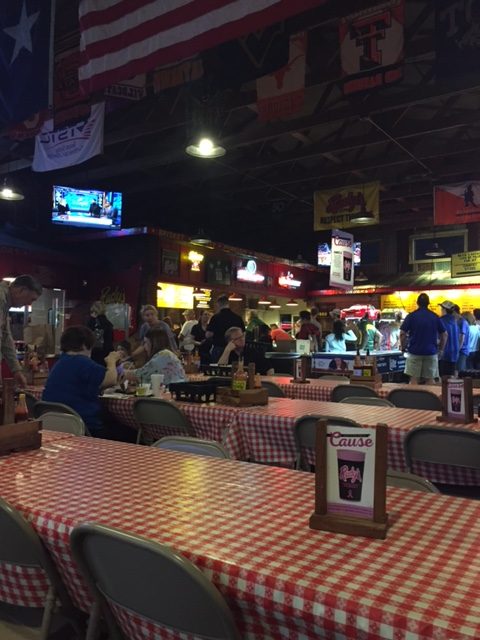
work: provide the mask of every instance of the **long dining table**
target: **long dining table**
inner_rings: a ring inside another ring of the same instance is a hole
[[[235,407],[211,403],[198,403],[180,402],[176,403],[189,418],[198,437],[215,440],[224,443],[232,458],[292,467],[296,457],[294,426],[296,419],[303,415],[312,414],[349,418],[369,429],[382,422],[389,426],[388,449],[388,467],[400,471],[407,471],[404,453],[404,439],[409,430],[419,425],[446,425],[450,423],[437,421],[438,412],[422,410],[381,407],[281,398],[270,398],[266,406]],[[477,471],[443,465],[423,466],[413,469],[434,482],[457,484],[480,485],[480,477]],[[117,420],[135,429],[140,428],[133,413],[134,397],[113,394],[102,398],[105,408]],[[179,432],[174,429],[159,426],[148,428],[152,438],[157,438]],[[479,422],[461,426],[473,430],[480,430]],[[314,465],[314,453],[307,451],[307,459]]]
[[[0,457],[0,494],[27,517],[50,552],[77,606],[88,612],[92,600],[70,553],[69,540],[72,528],[83,522],[98,522],[171,546],[198,566],[224,595],[243,638],[248,640],[288,638],[292,640],[349,638],[355,640],[463,640],[480,638],[480,557],[477,552],[480,535],[480,505],[478,501],[388,487],[387,504],[391,525],[384,541],[308,529],[308,521],[314,506],[314,475],[299,471],[203,457],[122,443],[45,432],[41,449]],[[42,578],[21,568],[0,566],[0,592],[13,603],[41,597]],[[163,637],[159,628],[149,621],[129,638],[147,640]],[[146,622],[124,611],[132,626]]]

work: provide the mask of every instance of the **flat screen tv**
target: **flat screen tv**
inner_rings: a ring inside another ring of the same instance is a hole
[[[318,257],[317,262],[318,266],[326,267],[330,267],[331,261],[331,247],[329,243],[320,243],[318,246]],[[353,242],[354,262],[354,266],[361,264],[361,242]]]
[[[117,192],[59,186],[53,186],[52,222],[56,224],[107,229],[120,229],[122,220],[122,193]]]

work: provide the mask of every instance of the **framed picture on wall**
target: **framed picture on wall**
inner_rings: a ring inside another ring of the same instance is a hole
[[[206,279],[207,283],[212,284],[231,285],[231,273],[232,265],[231,261],[214,259],[210,259],[206,261]]]
[[[162,250],[162,271],[164,274],[173,276],[179,274],[179,254],[177,251],[167,250]]]

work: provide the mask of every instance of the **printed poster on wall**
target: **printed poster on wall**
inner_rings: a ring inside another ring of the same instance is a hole
[[[377,181],[365,184],[348,186],[324,191],[318,191],[314,193],[314,230],[327,230],[333,227],[342,229],[352,226],[351,219],[353,215],[363,212],[367,212],[372,215],[371,221],[362,223],[362,227],[379,223],[379,191],[380,183]]]
[[[328,424],[327,429],[327,457],[326,461],[327,471],[327,513],[349,517],[353,516],[367,518],[373,517],[375,466],[376,429],[372,428],[359,430],[351,427]]]
[[[339,24],[339,32],[342,74],[344,91],[346,95],[392,84],[402,79],[403,73],[404,45],[404,0],[391,0],[342,18]]]
[[[346,232],[336,229],[332,231],[332,245],[330,272],[330,277],[329,282],[330,286],[348,290],[352,289],[354,280],[353,249],[353,235]]]
[[[434,225],[443,225],[462,224],[480,221],[480,181],[470,181],[448,185],[439,185],[434,188]]]

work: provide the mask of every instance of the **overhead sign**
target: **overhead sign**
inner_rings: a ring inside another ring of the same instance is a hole
[[[248,260],[245,267],[237,270],[237,280],[249,282],[260,283],[264,282],[265,278],[263,274],[257,272],[257,265],[255,260]]]
[[[279,278],[278,281],[279,286],[286,288],[293,289],[300,288],[302,285],[302,281],[295,279],[291,272],[287,272],[286,276],[282,274]]]
[[[469,252],[465,252],[451,255],[451,277],[454,278],[459,277],[476,276],[480,275],[480,251],[473,251]]]
[[[332,231],[330,277],[329,282],[330,286],[348,290],[352,290],[354,281],[353,254],[353,235],[336,229]]]
[[[450,225],[476,222],[480,221],[480,181],[472,181],[470,182],[458,183],[450,185],[439,185],[434,188],[434,225]]]
[[[157,284],[157,297],[156,306],[160,308],[175,308],[192,309],[194,305],[193,291],[193,287],[182,286],[169,283],[159,282]]]
[[[314,230],[325,230],[334,228],[344,228],[352,226],[351,218],[356,214],[366,212],[372,216],[371,221],[362,223],[362,227],[379,223],[379,181],[366,184],[356,185],[325,191],[318,191],[314,193]]]

